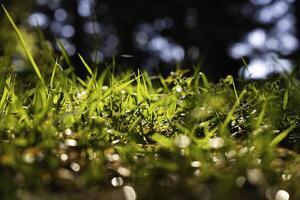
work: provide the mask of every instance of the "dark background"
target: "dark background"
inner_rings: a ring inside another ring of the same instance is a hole
[[[224,77],[228,74],[238,75],[238,70],[244,65],[243,58],[247,64],[259,59],[263,62],[267,63],[269,58],[274,56],[279,59],[283,59],[291,65],[296,66],[299,54],[298,41],[300,35],[297,30],[300,24],[300,2],[291,0],[160,0],[130,0],[126,1],[114,0],[39,0],[31,2],[27,11],[28,17],[18,22],[34,27],[38,24],[48,39],[56,46],[54,40],[59,39],[64,44],[76,66],[80,65],[75,52],[79,52],[95,67],[100,67],[115,58],[120,68],[139,68],[146,69],[153,73],[161,72],[166,74],[177,65],[186,68],[191,68],[198,63],[204,71],[214,78]],[[242,54],[238,49],[239,55],[232,55],[231,50],[234,45],[244,43],[250,52]],[[25,2],[17,1],[4,2],[7,7],[15,7]],[[254,47],[247,39],[251,31],[257,33],[259,37],[253,37]],[[264,22],[258,18],[265,8],[265,16],[273,16]],[[269,38],[280,41],[273,45],[266,45]],[[280,28],[278,24],[281,19],[287,19],[281,26],[286,28]],[[266,34],[262,44],[256,42],[261,42],[261,35],[264,31]],[[277,63],[266,64],[276,68]],[[281,36],[286,34],[288,36],[281,41]],[[34,16],[41,19],[34,20]],[[78,74],[82,72],[79,67]]]

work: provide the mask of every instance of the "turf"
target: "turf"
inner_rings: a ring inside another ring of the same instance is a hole
[[[49,61],[42,68],[37,64],[21,33],[7,11],[7,17],[15,30],[33,72],[23,75],[7,69],[12,67],[6,56],[0,59],[1,74],[0,95],[0,195],[2,199],[160,199],[274,199],[279,200],[300,199],[299,181],[300,175],[299,139],[300,97],[299,83],[293,73],[261,81],[237,81],[231,76],[212,84],[199,69],[194,69],[193,73],[178,69],[167,77],[159,76],[151,76],[146,72],[132,72],[114,73],[115,64],[100,70],[95,70],[78,54],[88,75],[82,79],[74,73],[74,69],[61,45],[62,57],[49,57]]]

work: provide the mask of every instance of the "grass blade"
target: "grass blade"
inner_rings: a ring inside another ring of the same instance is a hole
[[[81,54],[78,53],[78,55],[81,61],[86,69],[93,78],[93,73],[91,69],[84,59],[81,55]]]
[[[296,127],[292,126],[291,127],[282,132],[275,137],[270,144],[271,147],[274,147],[278,144],[285,138],[286,138],[289,133]]]
[[[13,28],[16,33],[18,38],[20,41],[26,55],[28,59],[35,71],[35,72],[40,80],[41,80],[44,86],[45,86],[45,84],[44,79],[43,79],[39,69],[29,49],[26,45],[25,41],[14,21],[7,10],[6,9],[4,5],[2,5],[2,9],[4,10],[6,16]]]

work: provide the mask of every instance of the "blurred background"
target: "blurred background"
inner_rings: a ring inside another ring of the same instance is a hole
[[[130,0],[126,1],[108,0],[40,0],[20,1],[11,1],[5,0],[1,1],[9,10],[25,35],[35,54],[39,55],[40,48],[35,45],[36,36],[31,35],[31,28],[41,32],[48,41],[49,48],[59,52],[57,41],[62,43],[75,66],[80,65],[77,54],[78,52],[83,55],[92,66],[101,68],[114,59],[120,68],[139,68],[146,69],[152,74],[159,73],[168,73],[177,66],[190,69],[197,64],[212,78],[216,79],[230,74],[248,79],[260,79],[274,73],[289,72],[298,64],[299,48],[300,2],[295,0],[152,0]],[[0,54],[5,54],[9,51],[13,52],[18,45],[12,45],[12,35],[3,30],[10,29],[1,10]],[[20,71],[24,68],[24,62],[21,55],[13,54],[13,60],[15,68]],[[77,72],[82,73],[79,67]]]

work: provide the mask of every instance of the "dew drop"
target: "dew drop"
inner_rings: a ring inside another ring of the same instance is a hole
[[[62,161],[67,161],[68,159],[68,155],[66,154],[62,154],[61,153],[60,158]]]
[[[121,186],[124,184],[124,181],[122,177],[114,177],[113,179],[112,177],[111,183],[114,187]]]
[[[248,169],[247,172],[247,179],[249,182],[250,183],[254,185],[258,185],[262,184],[264,180],[264,176],[262,170],[258,168],[254,168],[256,169]]]
[[[236,181],[236,185],[241,188],[241,186],[242,188],[245,182],[246,182],[246,178],[243,176],[241,176],[237,178]]]
[[[131,173],[132,172],[128,169],[123,167],[118,167],[117,172],[121,175],[125,177],[129,177]]]
[[[34,163],[35,159],[33,154],[31,153],[26,153],[23,155],[23,159],[26,163],[30,164]]]
[[[64,133],[66,134],[64,135],[70,136],[72,134],[72,130],[69,128],[67,128]]]
[[[70,165],[70,167],[74,172],[78,172],[80,169],[80,165],[78,163],[74,162],[73,161]]]
[[[183,91],[182,87],[178,86],[176,88],[176,92],[181,93]]]
[[[124,195],[126,200],[136,200],[137,196],[136,197],[136,193],[133,187],[129,186],[124,186],[123,189]]]
[[[224,140],[220,137],[214,137],[216,138],[211,138],[209,141],[209,146],[213,149],[218,149],[223,147],[224,145]]]
[[[185,148],[189,146],[190,142],[189,136],[188,138],[186,135],[179,134],[181,135],[178,135],[175,139],[175,144],[180,148]]]
[[[108,86],[103,86],[102,89],[103,90],[105,91],[108,90]]]
[[[66,139],[65,142],[66,145],[69,146],[73,147],[77,146],[77,141],[73,139]]]
[[[283,190],[279,190],[279,192],[278,190],[275,196],[275,200],[289,200],[289,193],[287,191]]]
[[[191,164],[192,167],[197,168],[201,166],[201,162],[199,161],[192,161]]]

